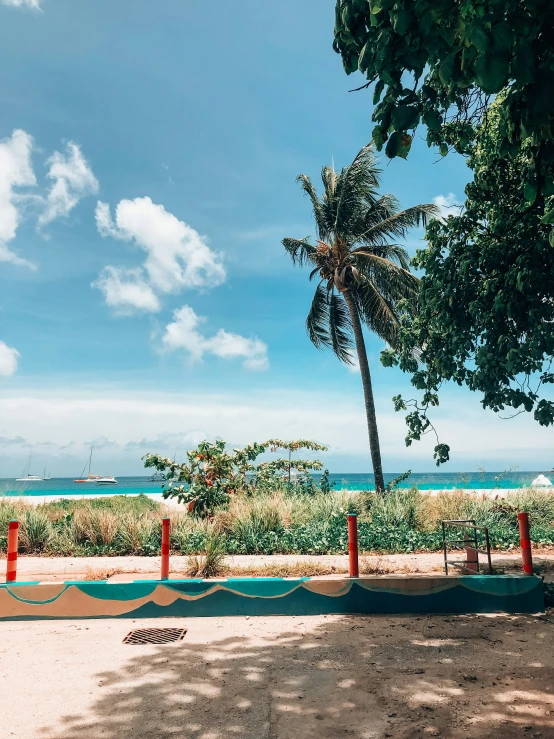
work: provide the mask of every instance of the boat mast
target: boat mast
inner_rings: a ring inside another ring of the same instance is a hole
[[[91,469],[91,465],[92,457],[93,447],[91,447],[90,455],[89,459],[89,463],[88,476],[90,476]]]

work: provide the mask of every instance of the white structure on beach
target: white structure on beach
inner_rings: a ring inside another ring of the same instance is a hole
[[[540,474],[531,482],[531,487],[552,487],[552,483],[544,474]]]

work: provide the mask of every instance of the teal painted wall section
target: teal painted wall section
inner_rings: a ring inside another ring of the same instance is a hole
[[[224,580],[168,580],[136,581],[128,583],[86,582],[9,584],[0,586],[0,620],[95,618],[142,618],[166,616],[184,617],[258,615],[283,615],[441,613],[534,613],[544,610],[542,580],[537,577],[511,576],[475,576],[442,576],[414,577],[407,576],[327,579],[319,578],[286,579],[274,578],[235,578]]]

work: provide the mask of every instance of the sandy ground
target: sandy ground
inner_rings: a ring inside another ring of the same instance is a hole
[[[458,739],[554,737],[554,617],[525,616],[356,616],[119,620],[0,623],[0,696],[0,736],[22,739],[300,739],[375,738],[412,739],[430,737]],[[179,626],[189,629],[184,641],[162,646],[126,646],[121,641],[132,628]]]
[[[18,559],[17,580],[22,581],[52,581],[75,580],[91,577],[111,580],[130,579],[124,575],[136,575],[136,580],[145,577],[160,577],[160,557],[52,557],[20,555]],[[417,554],[374,555],[360,558],[361,563],[385,572],[408,573],[443,572],[443,554],[439,553]],[[226,558],[226,563],[235,568],[258,567],[268,564],[278,564],[298,562],[316,562],[348,571],[348,555],[327,555],[321,556],[299,555],[241,555]],[[493,566],[499,571],[519,571],[521,567],[521,556],[519,552],[493,553]],[[554,552],[534,554],[534,562],[549,579],[554,569]],[[171,556],[171,577],[185,576],[187,561],[186,556]],[[0,582],[4,582],[5,568],[4,563],[0,563]],[[458,557],[451,553],[450,557],[457,559]]]

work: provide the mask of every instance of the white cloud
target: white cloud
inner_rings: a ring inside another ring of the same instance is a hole
[[[0,0],[1,4],[11,7],[20,8],[28,8],[34,10],[41,10],[40,5],[40,0]]]
[[[150,286],[143,278],[143,272],[139,269],[129,269],[106,266],[98,278],[91,286],[100,289],[104,294],[107,305],[115,309],[116,313],[123,315],[128,315],[136,311],[141,312],[157,312],[161,308],[159,300]]]
[[[198,316],[190,306],[186,305],[174,311],[174,321],[167,325],[162,341],[165,348],[171,351],[178,349],[184,349],[189,352],[191,359],[198,361],[206,354],[212,354],[225,359],[244,358],[243,364],[245,368],[253,370],[264,370],[268,368],[267,347],[265,343],[258,339],[251,339],[220,329],[212,338],[207,338],[200,333],[198,329],[200,325],[205,319]]]
[[[97,193],[100,185],[83,155],[79,146],[72,141],[67,144],[65,155],[57,151],[47,160],[50,167],[46,177],[54,181],[47,197],[45,210],[37,220],[40,227],[58,218],[67,216],[83,197]]]
[[[450,214],[456,216],[460,214],[463,204],[457,200],[457,198],[452,192],[447,195],[443,195],[441,194],[435,197],[432,201],[440,210],[440,214],[439,218],[443,220],[447,218]]]
[[[18,204],[22,196],[17,193],[13,188],[37,185],[31,162],[31,154],[33,146],[32,137],[23,130],[14,130],[11,137],[0,142],[0,262],[9,262],[16,265],[36,268],[30,262],[20,257],[8,247],[9,242],[14,239],[19,224],[21,220],[21,215]]]
[[[98,202],[96,210],[96,221],[98,230],[101,235],[133,242],[147,254],[143,266],[153,289],[163,293],[178,292],[186,288],[202,288],[218,286],[226,279],[226,272],[219,255],[209,248],[205,239],[197,231],[168,211],[161,205],[153,203],[149,196],[130,200],[121,200],[115,211],[115,223],[111,217],[109,204]]]
[[[109,446],[93,455],[97,473],[146,474],[139,457],[143,452],[161,452],[184,460],[184,451],[194,447],[199,438],[222,438],[234,446],[276,437],[285,439],[310,438],[330,446],[330,452],[320,455],[332,472],[370,470],[366,423],[361,389],[346,393],[339,389],[333,393],[333,422],[329,422],[329,392],[288,387],[280,390],[253,386],[246,392],[219,385],[217,392],[198,389],[185,394],[168,388],[167,392],[152,392],[144,388],[131,389],[126,386],[68,387],[15,391],[5,385],[0,387],[0,435],[7,437],[21,437],[26,443],[13,445],[2,460],[4,478],[19,473],[27,460],[29,447],[37,448],[36,470],[47,466],[54,476],[79,474],[88,458],[90,447],[87,441],[107,434],[118,446]],[[441,434],[441,438],[452,446],[452,460],[445,471],[476,470],[477,465],[485,465],[487,470],[503,470],[516,463],[521,469],[540,470],[551,453],[552,428],[540,427],[528,413],[507,422],[481,409],[478,397],[456,388],[451,395],[442,398],[433,418]],[[404,414],[391,411],[390,391],[376,395],[379,429],[385,471],[400,472],[409,468],[419,471],[437,471],[432,460],[432,448],[436,442],[432,434],[406,449]],[[40,451],[37,444],[47,438],[55,445],[46,451]],[[142,443],[143,438],[149,448],[139,447]]]
[[[190,429],[183,432],[163,432],[153,437],[144,437],[139,440],[131,440],[124,446],[128,450],[141,450],[145,451],[160,450],[166,451],[171,449],[179,451],[193,449],[202,441],[212,438],[210,434],[201,429]]]
[[[90,446],[97,450],[118,446],[117,442],[111,440],[103,435],[92,440],[84,442],[86,446]]]
[[[354,351],[350,353],[352,364],[345,364],[348,371],[353,374],[360,374],[360,368],[357,353]]]
[[[16,372],[18,364],[18,359],[20,356],[19,352],[14,348],[8,346],[2,341],[0,341],[0,376],[12,376]]]

